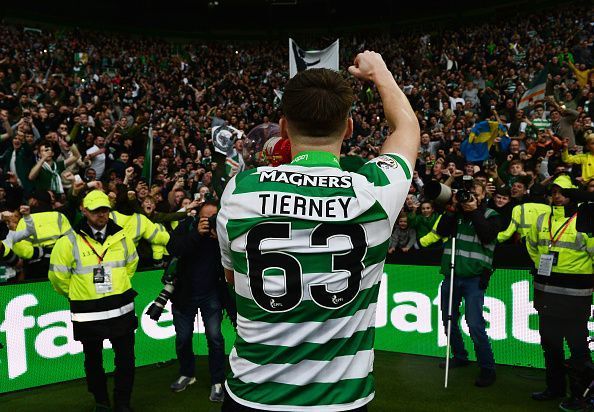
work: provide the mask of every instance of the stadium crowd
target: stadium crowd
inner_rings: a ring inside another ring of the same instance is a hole
[[[80,217],[79,207],[83,194],[92,189],[105,190],[120,213],[144,215],[157,231],[168,231],[206,200],[218,199],[227,179],[239,170],[262,163],[258,145],[245,138],[253,129],[272,130],[282,113],[279,96],[289,76],[285,41],[251,44],[174,44],[165,41],[78,30],[41,31],[6,25],[0,28],[3,44],[0,50],[0,209],[2,213],[2,239],[17,228],[21,214],[60,210],[73,225]],[[379,50],[408,97],[421,125],[421,148],[406,205],[390,243],[389,253],[406,253],[414,250],[415,241],[431,231],[440,210],[424,197],[424,186],[434,180],[455,188],[464,188],[466,175],[485,184],[488,205],[510,222],[512,207],[534,199],[558,173],[566,173],[586,190],[594,192],[594,101],[593,36],[589,9],[560,9],[553,12],[516,16],[494,23],[452,28],[441,32],[341,38],[341,67],[346,68],[356,53],[366,49]],[[376,155],[389,130],[376,89],[352,80],[357,96],[352,112],[354,131],[352,137],[344,141],[341,163],[346,170],[355,170]],[[480,121],[499,122],[505,132],[493,140],[484,157],[478,160],[465,141]],[[212,127],[228,125],[238,129],[231,156],[221,158],[213,148]],[[547,77],[545,99],[519,108],[519,101],[532,82],[544,69]],[[142,266],[162,263],[163,252],[142,245],[154,237],[151,229],[138,246]],[[5,273],[4,280],[17,281],[32,278],[18,267]],[[321,44],[301,44],[315,49]],[[32,258],[26,250],[20,258]]]

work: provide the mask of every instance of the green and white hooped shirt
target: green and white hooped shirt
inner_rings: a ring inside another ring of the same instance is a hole
[[[412,169],[405,158],[397,154],[384,154],[368,162],[355,173],[342,171],[336,156],[326,152],[301,152],[291,163],[277,167],[262,167],[242,172],[229,181],[222,198],[217,227],[223,266],[234,271],[238,315],[237,338],[230,356],[231,372],[226,383],[229,394],[238,403],[253,408],[278,411],[335,411],[357,408],[367,404],[374,396],[373,353],[376,304],[386,254],[392,229],[409,190]]]

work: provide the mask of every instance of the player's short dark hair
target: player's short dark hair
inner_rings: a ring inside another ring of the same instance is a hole
[[[338,72],[327,69],[310,69],[298,73],[287,84],[282,99],[282,110],[290,124],[299,134],[310,137],[328,137],[343,130],[354,98],[353,91],[348,82]]]

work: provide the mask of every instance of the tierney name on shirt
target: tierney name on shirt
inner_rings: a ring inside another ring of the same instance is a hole
[[[347,197],[323,198],[313,198],[292,194],[258,194],[261,201],[261,211],[262,215],[271,215],[302,216],[326,218],[336,218],[341,217],[346,219],[348,216],[348,206],[353,198]]]

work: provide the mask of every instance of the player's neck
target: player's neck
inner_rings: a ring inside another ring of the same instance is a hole
[[[291,142],[291,157],[294,158],[300,153],[306,151],[316,151],[327,152],[333,154],[338,158],[340,157],[340,145],[333,144],[325,145],[314,145],[300,144]]]

